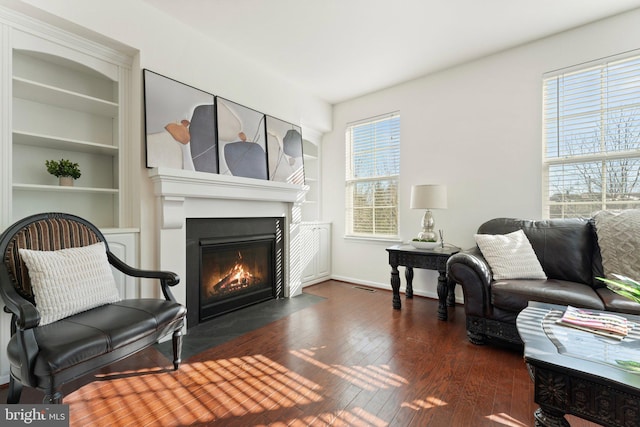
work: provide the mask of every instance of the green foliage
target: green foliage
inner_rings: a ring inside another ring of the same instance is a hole
[[[437,239],[425,239],[413,238],[412,241],[423,242],[437,242]]]
[[[54,160],[46,160],[45,163],[48,172],[53,175],[57,177],[72,177],[73,179],[77,179],[81,176],[81,172],[78,164],[62,158],[59,162]]]
[[[605,283],[609,289],[616,293],[632,300],[636,302],[640,303],[640,282],[637,281],[622,275],[614,274],[612,275],[616,277],[616,279],[609,279],[605,278],[597,277],[597,279]]]

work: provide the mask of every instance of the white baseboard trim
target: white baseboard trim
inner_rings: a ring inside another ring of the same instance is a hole
[[[331,275],[331,279],[361,285],[392,291],[390,283],[381,283],[377,282],[365,281],[358,279],[354,278],[335,275]],[[414,287],[414,295],[438,300],[437,291],[430,291],[416,290]],[[456,304],[463,304],[463,299],[456,297]],[[404,295],[404,287],[401,286],[400,293]]]

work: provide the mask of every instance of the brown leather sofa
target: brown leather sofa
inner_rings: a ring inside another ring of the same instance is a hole
[[[509,218],[497,218],[482,224],[478,229],[478,234],[506,234],[522,229],[530,242],[547,276],[546,280],[519,279],[515,280],[493,280],[491,269],[477,246],[454,255],[447,261],[448,276],[463,288],[468,340],[475,344],[481,344],[496,339],[518,344],[522,343],[515,325],[517,314],[527,306],[530,300],[593,309],[636,314],[640,314],[640,305],[609,290],[597,277],[603,277],[602,262],[593,220],[576,218],[544,220],[528,220]]]

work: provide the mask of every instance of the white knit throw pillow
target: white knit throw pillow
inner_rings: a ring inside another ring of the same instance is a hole
[[[19,253],[28,269],[37,308],[41,316],[40,325],[45,325],[80,312],[102,305],[120,300],[119,294],[107,256],[104,243],[100,242],[89,246],[65,249],[54,251],[39,251],[23,249],[19,249]]]
[[[545,279],[547,278],[531,245],[525,234],[521,229],[511,233],[502,235],[494,235],[478,234],[474,235],[477,244],[488,263],[492,271],[494,280],[515,279]]]

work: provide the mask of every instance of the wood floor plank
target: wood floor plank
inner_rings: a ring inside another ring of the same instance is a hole
[[[190,425],[207,426],[330,426],[334,427],[441,426],[534,426],[533,387],[520,352],[495,346],[475,346],[466,339],[464,311],[462,305],[449,309],[449,322],[437,320],[437,301],[426,298],[403,299],[403,310],[392,310],[390,292],[382,290],[364,291],[349,283],[328,281],[305,289],[305,293],[321,296],[325,299],[264,326],[187,359],[178,371],[171,370],[171,361],[153,347],[64,387],[65,403],[70,404],[71,426],[150,426],[173,427]],[[30,389],[24,389],[22,403],[40,403],[42,395]],[[573,427],[590,427],[596,425],[568,415]],[[5,388],[0,390],[0,399],[6,400]]]

